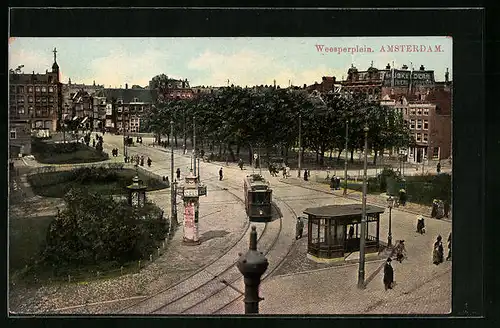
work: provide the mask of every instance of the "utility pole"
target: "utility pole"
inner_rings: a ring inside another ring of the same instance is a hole
[[[298,178],[302,177],[301,176],[301,153],[302,155],[301,148],[302,150],[301,143],[301,114],[299,114],[299,137],[298,161]]]
[[[364,128],[365,137],[364,154],[364,173],[363,178],[362,201],[362,212],[361,225],[360,248],[359,252],[360,256],[359,260],[358,281],[358,288],[363,289],[365,288],[365,249],[366,229],[367,231],[366,222],[366,214],[367,180],[367,159],[368,143],[367,141],[369,128],[366,125]]]
[[[346,121],[346,125],[345,144],[345,154],[344,173],[344,178],[345,182],[343,194],[344,196],[347,195],[347,189],[348,181],[347,183],[348,177],[347,173],[348,163],[348,129],[349,121]]]
[[[171,146],[171,199],[171,221],[177,222],[176,197],[176,194],[174,178],[174,147],[173,142],[170,142]],[[170,134],[173,138],[174,125],[174,121],[170,121],[170,125],[171,129]]]
[[[196,134],[195,115],[193,115],[193,155],[192,153],[193,159],[193,172],[196,177],[197,170],[196,169]]]

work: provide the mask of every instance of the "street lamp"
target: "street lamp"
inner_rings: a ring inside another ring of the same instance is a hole
[[[299,114],[299,137],[298,161],[298,178],[302,177],[301,176],[301,114]]]
[[[346,121],[346,125],[345,144],[345,155],[344,172],[344,176],[345,182],[343,194],[344,196],[347,195],[347,191],[348,179],[347,175],[348,161],[348,131],[349,121]]]
[[[364,150],[364,172],[363,176],[362,203],[361,233],[360,240],[360,255],[358,277],[358,288],[363,289],[365,288],[364,277],[365,279],[365,255],[366,221],[366,207],[367,185],[367,161],[368,139],[368,133],[369,129],[366,125],[364,128],[365,141]]]
[[[195,177],[197,173],[196,166],[196,134],[195,115],[193,115],[193,156],[193,170]]]
[[[392,224],[392,220],[391,222],[392,216],[392,208],[394,204],[394,198],[391,196],[390,195],[387,199],[387,203],[389,210],[389,223],[388,242],[388,247],[391,248],[392,246],[392,229],[391,231]]]
[[[176,198],[176,184],[174,180],[174,146],[172,141],[171,144],[171,195],[171,225],[172,227],[172,222],[177,222]],[[170,134],[173,138],[174,124],[174,123],[171,119],[170,124],[171,131]]]

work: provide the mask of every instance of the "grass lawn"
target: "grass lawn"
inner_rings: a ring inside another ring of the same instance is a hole
[[[60,143],[48,143],[37,141],[32,144],[32,153],[38,162],[46,164],[64,164],[87,163],[97,162],[106,160],[109,158],[105,153],[99,152],[94,148],[80,143],[68,143],[64,144]]]
[[[30,265],[40,252],[45,241],[48,227],[54,218],[53,216],[45,216],[41,217],[20,218],[10,217],[9,220],[9,267],[10,273],[23,268],[27,265]]]
[[[61,172],[56,172],[42,173],[31,176],[28,179],[35,194],[46,197],[53,197],[62,198],[71,188],[84,186],[72,180],[71,181],[71,171],[65,171]],[[103,182],[93,181],[85,185],[89,190],[105,195],[114,195],[127,194],[126,186],[132,184],[132,179],[136,174],[135,169],[123,169],[116,170],[117,176],[116,180]],[[149,187],[145,190],[150,191],[163,189],[167,187],[166,183],[149,177],[139,172],[138,177]]]

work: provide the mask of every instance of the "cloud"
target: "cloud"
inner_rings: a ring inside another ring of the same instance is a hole
[[[211,51],[207,51],[189,62],[187,66],[190,70],[197,71],[199,78],[192,82],[193,85],[227,85],[228,78],[230,84],[245,86],[268,84],[273,84],[275,79],[277,85],[284,87],[288,86],[290,80],[294,85],[311,84],[316,81],[321,82],[322,76],[331,76],[341,71],[335,71],[323,65],[318,65],[317,67],[304,69],[298,63],[295,67],[291,67],[290,59],[270,56],[248,50],[243,50],[227,55]],[[285,63],[289,63],[288,67]]]
[[[103,84],[107,87],[111,86],[114,87],[124,86],[127,82],[130,87],[133,83],[143,86],[147,86],[152,77],[162,72],[158,71],[160,63],[164,63],[169,59],[165,52],[147,49],[140,55],[128,53],[122,49],[113,49],[107,56],[97,58],[91,61],[89,67],[90,71],[83,76],[75,76],[73,80],[82,83],[87,83],[91,84],[95,80],[97,84]]]

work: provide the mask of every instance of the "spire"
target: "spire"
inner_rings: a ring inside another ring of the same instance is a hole
[[[54,63],[56,63],[56,55],[57,51],[55,47],[53,51],[54,55]]]
[[[55,47],[53,51],[54,55],[54,62],[52,66],[52,72],[55,73],[59,71],[59,67],[56,60],[56,55],[57,51]]]

